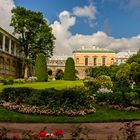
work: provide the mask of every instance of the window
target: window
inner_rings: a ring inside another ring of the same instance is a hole
[[[106,65],[106,57],[102,57],[102,64],[103,66]]]
[[[14,41],[11,41],[11,54],[15,55],[14,54]]]
[[[88,57],[85,57],[85,64],[87,67],[88,63]]]
[[[114,64],[114,58],[111,59],[111,64]]]
[[[79,64],[79,58],[76,58],[76,64]]]
[[[3,44],[3,36],[1,32],[0,35],[0,49],[2,49],[2,44],[3,46],[2,42]]]
[[[5,51],[9,52],[9,39],[10,38],[6,37],[5,42]]]
[[[96,66],[97,64],[97,57],[93,57],[93,65]]]

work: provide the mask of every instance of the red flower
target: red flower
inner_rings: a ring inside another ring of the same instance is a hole
[[[20,138],[19,134],[15,134],[13,137],[14,140],[18,140]]]
[[[38,132],[38,134],[42,137],[46,137],[46,132],[42,131]]]
[[[53,133],[53,135],[64,137],[62,136],[64,135],[62,130],[54,130]]]

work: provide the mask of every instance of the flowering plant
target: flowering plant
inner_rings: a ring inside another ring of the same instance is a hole
[[[13,132],[13,135],[9,137],[8,135],[7,135],[9,131],[5,128],[0,129],[0,139],[15,140],[25,140],[23,139],[30,140],[59,140],[63,137],[64,137],[63,131],[58,129],[59,130],[55,130],[51,133],[50,133],[46,131],[47,127],[44,127],[41,131],[37,131],[39,132],[28,130],[30,131],[25,131],[25,133],[23,134],[19,133],[15,133],[15,135]]]

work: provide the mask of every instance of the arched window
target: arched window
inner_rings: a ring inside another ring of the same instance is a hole
[[[111,64],[114,64],[114,58],[111,58]]]

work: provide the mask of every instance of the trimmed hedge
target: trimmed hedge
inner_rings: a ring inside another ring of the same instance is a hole
[[[75,76],[76,71],[75,68],[75,64],[73,58],[69,57],[66,61],[65,66],[64,76],[64,80],[74,81],[76,78],[76,74]]]
[[[38,81],[41,82],[43,82],[48,81],[48,77],[47,66],[46,59],[44,55],[45,54],[40,53],[39,55],[38,53],[35,63],[35,76],[36,76]]]

